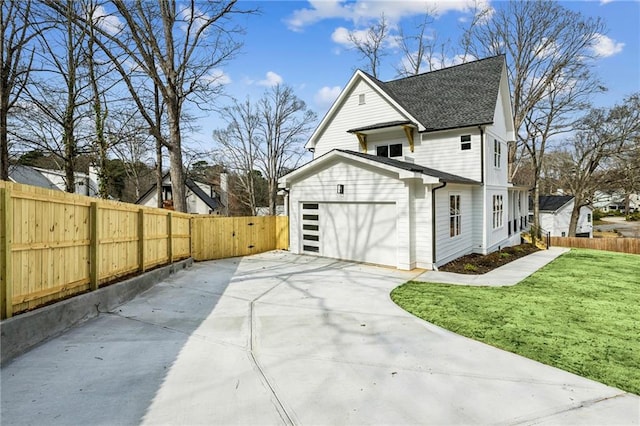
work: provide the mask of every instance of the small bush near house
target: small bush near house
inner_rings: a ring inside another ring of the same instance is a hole
[[[478,270],[477,266],[474,265],[469,263],[465,263],[467,264],[464,264],[464,270],[467,271],[471,272],[475,272]]]
[[[521,244],[521,245],[503,248],[502,250],[487,254],[488,255],[474,254],[465,255],[438,268],[442,271],[467,274],[483,274],[517,259],[539,250],[538,248],[530,244]]]

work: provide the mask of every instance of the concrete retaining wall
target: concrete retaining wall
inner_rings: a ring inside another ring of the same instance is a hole
[[[134,298],[163,280],[173,273],[191,266],[194,260],[190,258],[154,270],[121,282],[41,308],[4,320],[0,324],[0,364],[4,364],[8,361],[38,344],[50,338],[60,334],[72,327],[98,316],[100,312],[106,312]]]

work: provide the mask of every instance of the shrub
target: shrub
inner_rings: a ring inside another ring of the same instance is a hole
[[[507,258],[511,256],[510,254],[505,252],[501,252],[500,255],[501,258]]]
[[[602,219],[603,217],[608,216],[603,211],[599,209],[595,209],[594,211],[593,209],[593,219],[594,221],[598,221]]]
[[[466,263],[464,266],[464,270],[467,271],[476,272],[478,269],[478,267],[470,263]]]
[[[635,212],[637,213],[630,214],[626,216],[626,220],[629,221],[640,221],[640,212]]]

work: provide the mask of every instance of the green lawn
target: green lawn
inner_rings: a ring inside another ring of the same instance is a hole
[[[409,282],[393,290],[392,299],[400,306],[416,316],[460,334],[521,355],[640,395],[640,256],[593,250],[573,249],[514,287],[473,287],[414,282]]]

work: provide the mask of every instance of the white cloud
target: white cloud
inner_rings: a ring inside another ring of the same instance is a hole
[[[351,48],[354,45],[350,39],[350,33],[353,34],[354,39],[360,42],[363,42],[367,40],[368,33],[368,29],[350,31],[344,27],[339,27],[334,30],[331,36],[332,41],[347,48]],[[390,48],[399,48],[401,40],[399,36],[395,35],[390,35],[385,41],[385,45]]]
[[[111,15],[107,13],[103,6],[97,6],[93,12],[93,16],[92,18],[96,25],[111,34],[116,34],[123,29],[123,24],[117,16]]]
[[[341,88],[338,86],[331,87],[325,86],[320,89],[314,96],[314,100],[317,105],[322,108],[327,108],[332,105],[337,98],[341,92]]]
[[[266,74],[266,78],[257,82],[258,85],[270,87],[275,86],[282,83],[283,82],[283,78],[279,75],[276,73],[272,71],[268,71]]]
[[[607,36],[599,33],[596,37],[596,42],[593,47],[593,50],[596,55],[600,57],[608,57],[620,53],[625,45],[625,43],[615,41]]]
[[[613,2],[613,0],[600,0],[600,4],[603,5]]]
[[[431,11],[434,15],[441,15],[450,11],[467,12],[471,10],[475,3],[473,0],[400,1],[382,0],[377,1],[365,0],[348,1],[340,0],[309,0],[310,7],[296,10],[286,22],[290,30],[301,31],[307,26],[326,19],[343,19],[352,22],[356,25],[364,25],[373,20],[379,19],[383,13],[392,26],[404,17],[423,14],[427,11]],[[488,0],[479,0],[477,7],[482,8],[489,6]]]
[[[208,81],[219,85],[225,85],[231,83],[232,81],[229,75],[225,73],[224,72],[223,70],[219,69],[215,69],[210,72],[208,76],[205,77]]]

